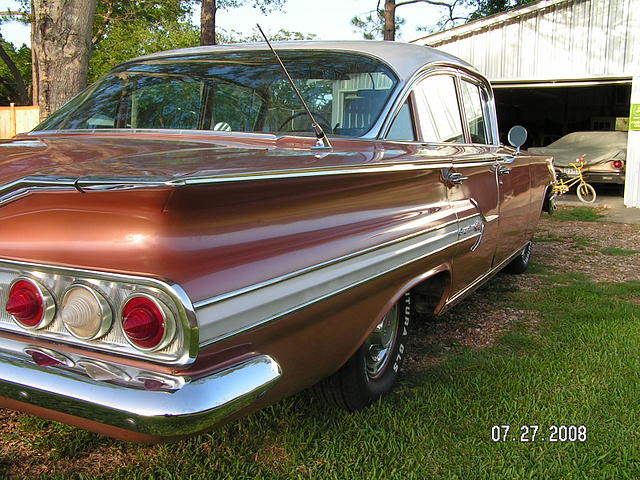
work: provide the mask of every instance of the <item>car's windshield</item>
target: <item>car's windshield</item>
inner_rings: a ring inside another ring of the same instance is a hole
[[[312,132],[311,122],[280,69],[273,54],[267,51],[219,52],[218,53],[157,59],[121,66],[69,102],[39,126],[35,130],[120,129],[184,129],[253,132]],[[380,61],[360,55],[321,51],[283,51],[280,56],[318,122],[328,134],[359,136],[370,130],[397,83],[395,75]]]

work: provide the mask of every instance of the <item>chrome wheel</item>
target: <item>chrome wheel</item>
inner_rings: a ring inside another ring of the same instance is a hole
[[[317,397],[324,401],[349,411],[353,411],[368,406],[392,389],[396,382],[407,351],[405,345],[410,330],[411,297],[409,291],[405,293],[375,327],[360,347],[341,369],[315,386],[314,391]]]
[[[532,243],[531,241],[527,243],[527,244],[522,251],[521,255],[522,257],[522,261],[523,263],[528,265],[529,264],[532,252]]]
[[[395,344],[398,331],[399,312],[397,303],[384,317],[369,336],[365,343],[365,357],[366,371],[369,378],[377,378],[386,368],[391,358],[391,352]]]

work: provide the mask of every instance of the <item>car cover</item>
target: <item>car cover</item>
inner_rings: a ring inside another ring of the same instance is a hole
[[[578,158],[583,156],[585,165],[592,165],[615,160],[626,160],[627,138],[627,132],[621,131],[588,131],[584,132],[574,132],[566,135],[546,147],[536,147],[527,149],[532,153],[553,156],[553,164],[562,167],[567,166]]]

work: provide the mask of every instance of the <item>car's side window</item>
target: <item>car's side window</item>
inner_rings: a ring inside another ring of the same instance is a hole
[[[478,85],[462,80],[461,83],[461,90],[464,107],[464,111],[471,136],[472,143],[483,144],[491,144],[487,131],[486,109],[482,107],[487,103],[483,98],[482,91]]]
[[[392,123],[386,138],[387,140],[406,141],[416,141],[415,129],[410,101],[408,99],[400,109]]]
[[[454,77],[443,74],[437,74],[425,78],[419,81],[414,89],[419,123],[423,142],[446,142],[461,143],[465,142]]]

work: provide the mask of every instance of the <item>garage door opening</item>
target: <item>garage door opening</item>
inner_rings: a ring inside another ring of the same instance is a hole
[[[530,134],[524,148],[546,146],[568,133],[580,131],[596,131],[624,129],[624,121],[620,120],[628,118],[631,92],[631,79],[629,82],[603,85],[541,86],[534,85],[520,86],[495,84],[494,88],[501,139],[506,145],[506,134],[511,126],[519,124],[524,126]]]

